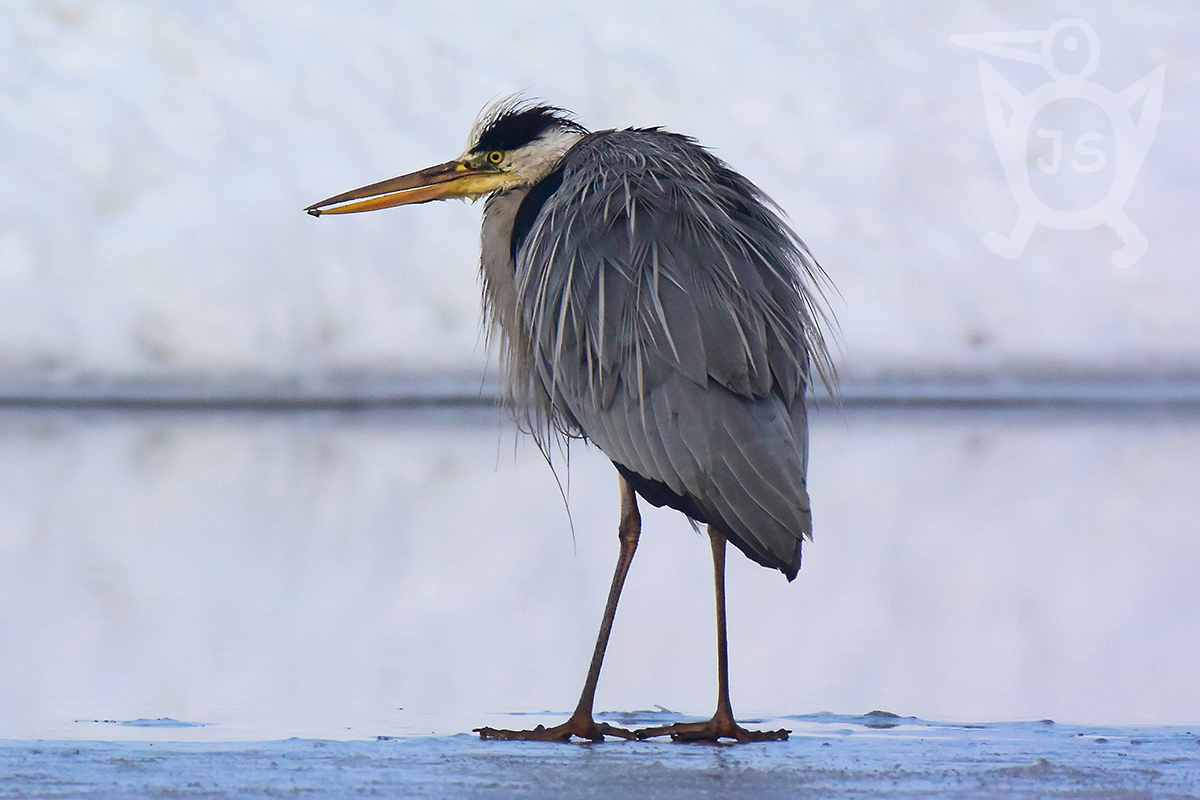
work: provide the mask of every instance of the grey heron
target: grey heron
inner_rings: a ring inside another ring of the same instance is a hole
[[[482,738],[545,740],[672,737],[678,740],[785,740],[788,731],[749,731],[736,723],[729,699],[724,580],[726,540],[755,561],[794,579],[800,566],[802,540],[813,532],[807,488],[808,434],[805,400],[814,372],[830,387],[836,377],[821,331],[820,285],[828,278],[764,192],[689,137],[655,128],[589,131],[561,108],[508,98],[485,110],[473,128],[467,150],[455,160],[334,196],[305,209],[314,216],[365,211],[450,198],[486,198],[482,221],[481,262],[486,317],[501,339],[508,391],[528,428],[543,446],[554,435],[584,438],[598,447],[616,466],[620,488],[619,557],[584,688],[574,714],[560,726],[521,731],[478,728]],[[708,529],[714,563],[718,651],[718,706],[712,720],[628,731],[593,719],[594,694],[621,590],[641,534],[637,495],[653,505],[674,507]]]

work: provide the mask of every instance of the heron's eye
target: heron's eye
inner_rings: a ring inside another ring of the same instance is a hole
[[[494,165],[499,164],[504,160],[504,153],[500,151],[490,151],[486,157],[488,162]]]

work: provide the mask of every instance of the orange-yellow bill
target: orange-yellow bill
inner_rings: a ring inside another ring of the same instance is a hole
[[[342,193],[312,205],[304,210],[311,215],[341,214],[375,210],[401,205],[414,204],[455,197],[475,197],[494,191],[506,179],[503,173],[491,169],[471,166],[461,161],[451,161],[446,163]]]

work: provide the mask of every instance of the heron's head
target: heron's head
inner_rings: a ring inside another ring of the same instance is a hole
[[[451,198],[472,199],[537,183],[556,166],[566,152],[588,132],[565,110],[506,98],[485,111],[473,127],[469,147],[459,158],[442,164],[356,189],[324,200],[305,209],[311,215],[351,213]]]

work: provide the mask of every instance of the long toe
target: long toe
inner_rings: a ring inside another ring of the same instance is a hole
[[[474,729],[482,739],[521,741],[569,742],[573,736],[580,739],[599,742],[610,736],[627,740],[636,738],[634,732],[605,723],[598,723],[589,717],[579,718],[573,717],[566,722],[549,728],[540,725],[530,730],[510,730],[485,727]]]
[[[709,721],[701,723],[677,723],[672,725],[641,729],[634,732],[638,740],[670,735],[673,741],[686,742],[717,742],[723,739],[730,739],[740,743],[787,740],[791,731],[784,729],[769,731],[760,731],[748,730],[739,725],[731,718],[715,717]]]

